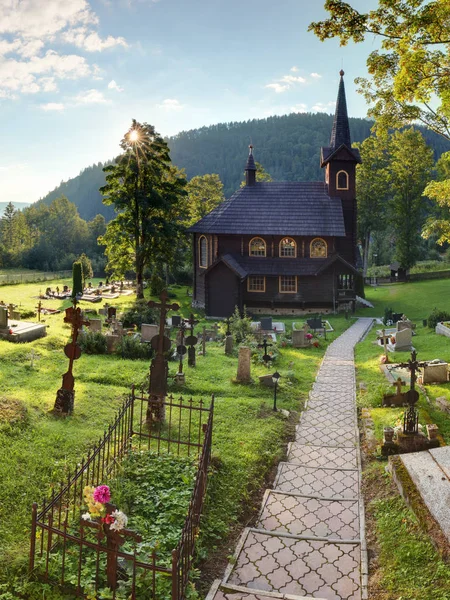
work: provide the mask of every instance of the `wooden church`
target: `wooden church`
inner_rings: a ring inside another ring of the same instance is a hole
[[[333,311],[353,306],[355,301],[355,282],[359,258],[356,235],[356,202],[355,179],[356,164],[361,162],[359,151],[351,146],[351,141],[342,70],[336,108],[329,147],[321,147],[321,163],[325,176],[323,182],[257,182],[255,162],[251,145],[245,171],[247,184],[190,228],[193,235],[194,278],[193,301],[196,306],[205,308],[207,317],[226,317],[232,314],[236,306],[241,310],[245,305],[250,313],[283,315]]]

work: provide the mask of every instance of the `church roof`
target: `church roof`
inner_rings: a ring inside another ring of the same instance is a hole
[[[217,263],[222,262],[226,264],[242,281],[249,275],[274,276],[287,275],[316,276],[323,272],[329,267],[336,262],[340,262],[351,271],[356,273],[356,269],[346,261],[339,254],[333,254],[326,258],[319,259],[303,258],[290,258],[253,257],[229,254],[226,254],[219,257],[220,258],[206,270],[201,272],[203,275],[215,267]]]
[[[227,200],[221,204],[190,228],[189,232],[244,235],[284,235],[345,236],[345,230],[341,198],[328,196],[326,185],[322,182],[258,182],[254,185],[242,187]]]

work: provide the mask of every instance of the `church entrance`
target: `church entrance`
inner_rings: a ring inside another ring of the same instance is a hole
[[[206,316],[227,318],[234,312],[236,306],[240,307],[239,289],[240,283],[238,278],[224,263],[218,263],[206,276]]]

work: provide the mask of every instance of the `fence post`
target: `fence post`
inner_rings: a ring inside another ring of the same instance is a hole
[[[32,506],[32,513],[31,536],[30,550],[29,565],[29,573],[33,572],[34,567],[35,557],[36,537],[37,519],[37,503],[35,502]]]
[[[172,551],[172,600],[178,600],[179,596],[178,595],[178,553],[177,549]]]

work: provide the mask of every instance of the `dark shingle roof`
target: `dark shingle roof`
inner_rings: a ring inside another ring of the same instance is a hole
[[[262,182],[239,189],[229,200],[224,202],[191,227],[188,231],[202,233],[266,235],[290,235],[345,236],[345,230],[341,199],[327,196],[327,186],[321,182]]]
[[[335,155],[339,154],[341,149],[347,150],[349,155],[350,160],[355,159],[358,163],[362,162],[359,149],[355,148],[350,148],[342,144],[339,148],[323,147],[321,149],[321,168],[330,161]]]
[[[342,145],[345,145],[350,148],[351,144],[350,130],[347,109],[344,81],[343,79],[344,71],[341,70],[340,74],[341,76],[339,86],[334,119],[330,143],[330,148],[337,148]]]
[[[351,270],[356,272],[354,267],[337,254],[330,255],[328,258],[319,259],[303,258],[286,258],[252,257],[228,254],[224,254],[207,270],[202,272],[204,274],[216,266],[217,262],[223,262],[237,274],[242,280],[249,275],[263,275],[267,276],[290,275],[313,276],[320,274],[335,262],[341,262]]]

